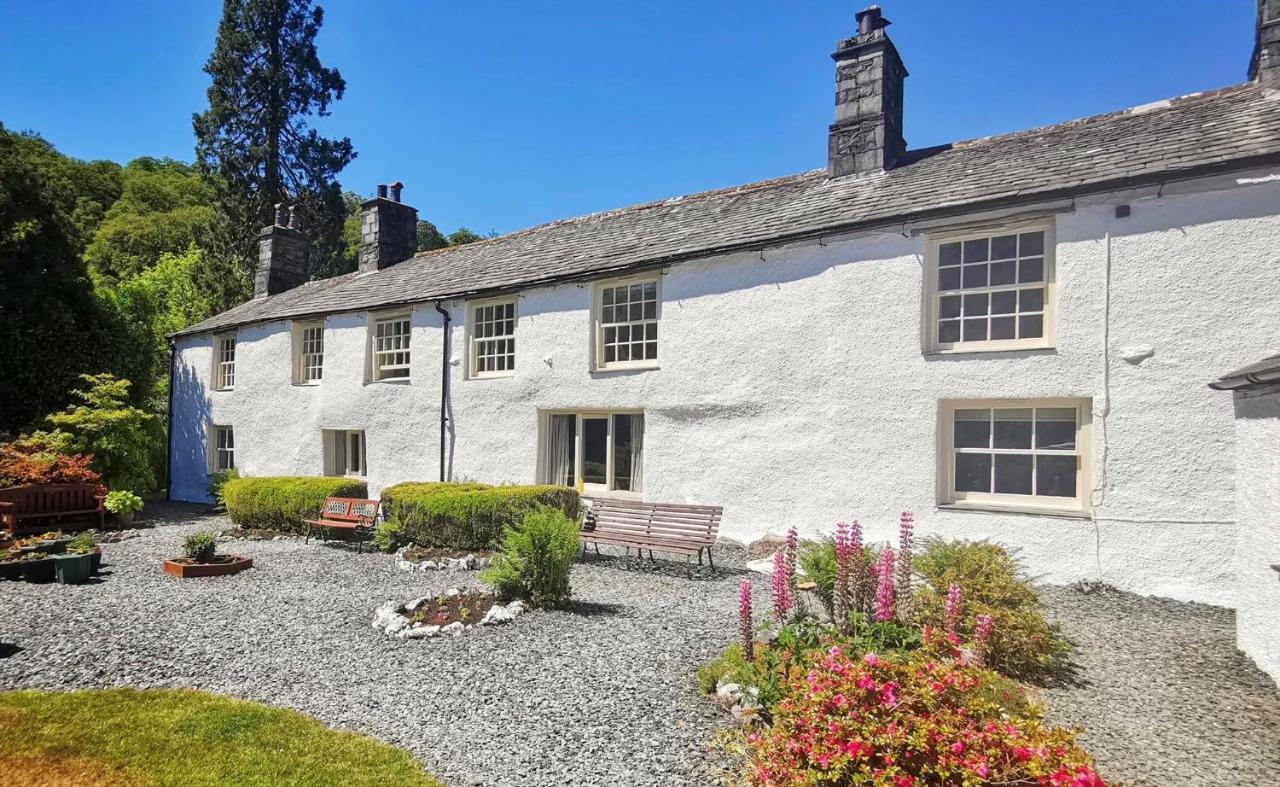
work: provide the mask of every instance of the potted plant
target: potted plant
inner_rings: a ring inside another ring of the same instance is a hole
[[[55,577],[55,569],[52,555],[36,552],[29,552],[20,556],[18,560],[22,579],[28,582],[37,583],[45,583],[53,581]]]
[[[184,543],[184,557],[164,560],[164,569],[167,573],[182,578],[217,576],[222,576],[236,573],[252,566],[252,559],[241,555],[218,555],[216,551],[216,532],[206,531],[189,536]]]
[[[0,551],[0,579],[14,580],[19,578],[21,574],[21,566],[17,560],[23,553],[16,550],[5,549]]]
[[[132,524],[135,513],[143,508],[143,500],[137,495],[132,492],[124,490],[110,491],[106,496],[104,503],[106,510],[112,513],[115,523],[121,527],[127,527]]]
[[[86,532],[79,535],[68,546],[68,551],[77,550],[75,551],[86,552],[90,555],[90,573],[96,575],[99,571],[101,563],[101,548],[97,543],[96,537],[91,533]]]
[[[56,579],[60,584],[79,584],[83,582],[90,576],[92,569],[92,547],[68,546],[65,552],[52,556]]]

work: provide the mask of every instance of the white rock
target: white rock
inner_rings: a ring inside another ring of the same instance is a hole
[[[462,622],[457,621],[444,626],[440,631],[441,635],[448,634],[455,636],[460,635],[466,627]]]
[[[427,638],[435,636],[440,633],[441,627],[433,625],[429,626],[423,626],[419,625],[405,630],[400,633],[401,637],[409,639]]]

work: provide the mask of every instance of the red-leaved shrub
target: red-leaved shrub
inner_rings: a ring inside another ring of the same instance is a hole
[[[81,455],[67,455],[50,453],[35,445],[11,443],[0,445],[0,488],[28,485],[71,484],[100,483],[100,475],[89,468],[93,456]]]
[[[971,664],[909,656],[879,657],[872,652],[856,660],[835,647],[813,659],[807,672],[797,672],[787,686],[785,696],[774,709],[774,724],[748,736],[753,782],[771,787],[810,785],[884,785],[895,787],[930,785],[1042,785],[1046,787],[1105,787],[1087,754],[1076,744],[1072,731],[1042,725],[1033,715],[1012,715],[991,699],[990,684],[1002,679]]]

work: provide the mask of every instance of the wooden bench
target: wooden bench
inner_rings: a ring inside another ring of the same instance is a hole
[[[11,537],[20,531],[32,531],[44,529],[67,518],[86,518],[90,524],[96,516],[99,527],[103,525],[105,513],[104,504],[105,497],[97,484],[64,484],[60,485],[30,485],[0,489],[0,520]]]
[[[362,536],[366,539],[370,536],[378,518],[380,510],[380,500],[330,497],[326,499],[320,519],[303,520],[306,525],[304,543],[308,542],[313,527],[350,531],[357,542],[358,552],[362,551]]]
[[[633,547],[639,557],[646,549],[653,560],[653,550],[685,554],[687,567],[692,574],[692,557],[696,555],[700,566],[704,550],[711,570],[715,569],[711,554],[723,510],[721,506],[653,503],[626,500],[596,499],[591,502],[580,535],[580,541],[584,554],[589,543],[599,552],[599,544],[607,544],[624,547],[629,555]]]

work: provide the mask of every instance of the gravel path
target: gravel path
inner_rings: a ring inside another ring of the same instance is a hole
[[[1228,609],[1109,591],[1086,593],[1063,587],[1040,588],[1050,618],[1059,622],[1076,647],[1073,658],[1078,671],[1073,684],[1045,691],[1049,718],[1056,723],[1087,728],[1081,740],[1096,759],[1104,777],[1131,785],[1208,786],[1280,785],[1280,695],[1274,683],[1235,648],[1234,614]]]
[[[331,725],[377,736],[414,752],[432,772],[451,785],[688,785],[713,783],[719,757],[706,755],[707,741],[725,724],[723,714],[697,692],[693,671],[733,638],[741,552],[717,548],[717,561],[731,566],[714,579],[689,580],[677,564],[669,571],[628,571],[612,560],[581,562],[574,570],[575,611],[523,615],[513,624],[431,641],[394,641],[369,628],[374,608],[389,598],[402,600],[476,582],[474,572],[401,572],[387,556],[297,540],[231,542],[222,548],[253,556],[256,568],[234,577],[183,581],[162,574],[160,559],[179,553],[182,537],[200,529],[223,529],[227,520],[178,505],[159,507],[161,526],[106,548],[102,581],[80,587],[0,583],[0,687],[187,686],[310,712]],[[1085,595],[1059,587],[1043,590],[1051,613],[1079,645],[1080,681],[1046,692],[1054,722],[1089,727],[1086,741],[1107,776],[1135,785],[1280,784],[1280,693],[1234,649],[1229,611],[1113,593]],[[757,609],[766,609],[765,582],[757,581]]]

